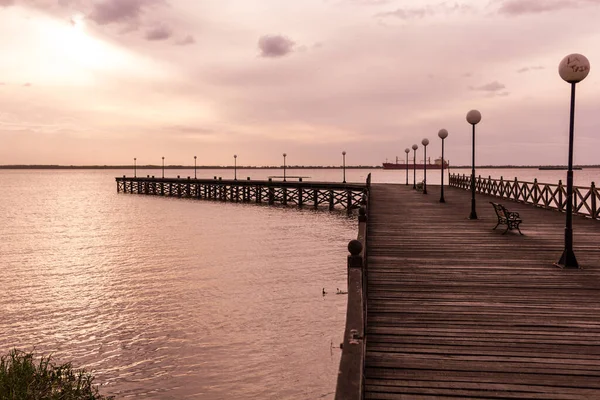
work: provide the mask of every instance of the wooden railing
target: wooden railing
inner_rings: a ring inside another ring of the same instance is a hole
[[[348,294],[346,324],[335,397],[336,400],[359,400],[363,399],[366,332],[367,308],[367,224],[368,218],[370,185],[371,175],[367,176],[367,189],[359,213],[358,239],[350,241],[348,247],[350,254],[347,261],[348,269]]]
[[[359,208],[364,195],[367,190],[365,184],[332,183],[326,182],[283,181],[263,180],[235,180],[182,178],[128,177],[116,177],[117,187],[117,192],[136,194],[166,196],[221,201],[252,203],[265,203],[271,205],[294,205],[300,208],[307,206],[317,209],[321,207],[326,207],[330,210],[345,209],[349,215],[354,210]]]
[[[558,184],[539,183],[536,178],[533,182],[525,182],[514,180],[495,179],[478,176],[475,180],[475,189],[477,193],[486,194],[540,207],[565,212],[566,208],[566,186],[559,180]],[[593,181],[589,187],[573,186],[573,213],[600,220],[600,194]],[[451,174],[448,185],[462,189],[471,190],[471,175],[465,175]]]

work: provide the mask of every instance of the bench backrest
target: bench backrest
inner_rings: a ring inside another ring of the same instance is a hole
[[[493,206],[498,217],[507,218],[508,220],[508,212],[504,206],[500,204],[492,202],[490,202]]]

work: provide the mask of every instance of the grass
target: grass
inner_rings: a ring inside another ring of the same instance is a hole
[[[0,357],[0,400],[109,400],[114,398],[100,395],[97,387],[93,385],[94,377],[83,369],[79,370],[73,369],[71,363],[57,365],[51,360],[51,356],[46,357],[42,356],[36,361],[33,354],[15,349]]]

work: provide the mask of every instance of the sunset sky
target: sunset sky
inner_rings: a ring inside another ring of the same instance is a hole
[[[234,153],[241,165],[281,165],[284,151],[289,165],[338,165],[343,150],[347,151],[347,164],[377,165],[398,156],[405,159],[404,148],[419,143],[419,160],[423,159],[421,140],[429,137],[428,155],[435,159],[442,153],[438,129],[447,128],[446,157],[454,165],[471,163],[471,129],[464,117],[471,108],[479,109],[483,117],[477,128],[477,164],[567,164],[570,85],[559,78],[557,67],[564,55],[582,53],[591,61],[591,74],[576,87],[575,164],[600,164],[600,57],[600,0],[479,0],[475,1],[355,0],[0,0],[0,164],[129,164],[135,156],[140,164],[159,164],[163,155],[167,164],[192,164],[196,154],[200,165],[232,165]]]

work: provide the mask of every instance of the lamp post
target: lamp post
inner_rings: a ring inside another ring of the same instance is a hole
[[[472,196],[471,201],[471,211],[469,219],[478,219],[476,212],[475,189],[475,125],[481,121],[481,113],[477,110],[472,110],[467,113],[466,118],[468,123],[472,125],[472,163],[471,186],[471,192]]]
[[[234,155],[234,180],[237,180],[237,155]]]
[[[138,159],[134,158],[134,179],[136,176],[136,160]]]
[[[413,143],[412,148],[414,152],[413,163],[413,189],[417,190],[416,189],[416,150],[418,149],[418,145],[414,144]]]
[[[285,153],[283,153],[284,164],[283,165],[283,171],[284,175],[283,180],[285,183],[286,179],[286,160],[287,154]]]
[[[442,140],[442,153],[441,180],[441,192],[440,201],[441,203],[445,203],[444,194],[444,166],[445,162],[444,155],[444,140],[448,135],[448,131],[445,129],[440,129],[438,133],[438,138],[439,136]]]
[[[422,141],[422,145],[424,146],[424,173],[423,190],[423,194],[427,194],[426,183],[426,173],[427,167],[426,169],[427,163],[426,148],[428,145],[429,144],[429,140],[426,138],[425,137]]]
[[[345,161],[346,151],[344,151],[342,152],[343,158],[343,183],[346,183],[345,170]]]
[[[165,158],[163,155],[162,160],[162,177],[164,180],[164,158]]]
[[[562,79],[571,84],[570,116],[569,133],[569,143],[566,202],[566,223],[564,239],[565,239],[565,248],[559,260],[555,265],[564,268],[579,268],[573,249],[572,214],[573,198],[573,152],[574,130],[575,94],[576,83],[580,82],[588,75],[590,68],[590,64],[587,58],[580,54],[571,54],[563,58],[559,65],[559,74]]]
[[[197,156],[194,156],[194,178],[197,179],[197,173],[196,162]]]
[[[405,149],[406,157],[406,185],[408,185],[408,166],[409,158],[408,160],[410,149],[408,148]]]

